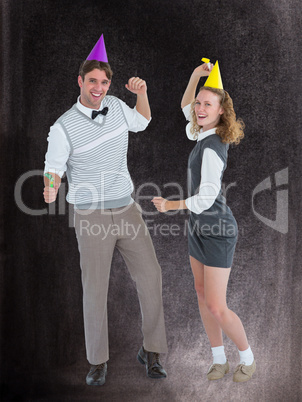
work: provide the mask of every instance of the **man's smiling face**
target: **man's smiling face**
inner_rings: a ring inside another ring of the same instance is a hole
[[[80,102],[85,106],[93,109],[98,110],[110,86],[111,82],[107,77],[105,71],[97,69],[95,69],[90,72],[86,74],[83,81],[81,76],[78,77],[78,82],[80,89]]]

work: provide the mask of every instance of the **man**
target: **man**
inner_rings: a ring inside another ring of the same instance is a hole
[[[137,357],[140,362],[146,366],[148,376],[152,378],[165,378],[167,374],[160,362],[159,353],[167,353],[167,348],[162,301],[162,289],[161,269],[157,261],[150,235],[142,218],[141,210],[131,197],[133,186],[127,166],[128,131],[138,132],[146,128],[151,118],[146,82],[138,77],[132,77],[126,86],[129,91],[137,95],[136,108],[132,109],[116,97],[107,95],[111,83],[112,73],[106,54],[102,35],[87,60],[81,65],[78,78],[80,93],[77,103],[57,120],[50,130],[44,171],[54,177],[54,188],[45,176],[44,198],[47,203],[54,202],[61,182],[61,178],[66,170],[69,188],[67,202],[74,204],[75,216],[75,229],[79,247],[82,276],[85,338],[87,357],[91,367],[86,379],[87,385],[104,385],[107,371],[107,362],[109,358],[107,316],[107,298],[111,261],[115,247],[120,251],[126,263],[132,278],[136,283],[142,315],[142,329],[144,340]]]

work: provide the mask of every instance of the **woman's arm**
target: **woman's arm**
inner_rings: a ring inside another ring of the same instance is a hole
[[[212,206],[220,191],[221,187],[221,178],[224,166],[223,162],[214,150],[206,148],[203,155],[203,159],[201,167],[201,180],[198,194],[192,196],[186,199],[186,200],[170,201],[161,197],[154,197],[152,201],[154,205],[159,212],[166,212],[170,210],[188,209],[194,213],[199,214],[208,209]]]
[[[195,68],[190,78],[189,82],[183,96],[181,103],[181,108],[183,108],[188,105],[192,103],[195,98],[196,89],[201,76],[208,76],[213,67],[213,64],[211,64],[211,69],[209,69],[208,65],[209,64],[205,63]]]
[[[221,180],[224,167],[224,164],[222,160],[214,150],[209,148],[206,148],[203,153],[201,168],[201,180],[198,193],[186,199],[186,204],[188,209],[196,214],[200,214],[204,211],[208,210],[214,203],[221,189]]]
[[[170,201],[161,197],[154,197],[151,201],[159,212],[166,212],[170,210],[175,210],[188,209],[185,203],[185,200]]]

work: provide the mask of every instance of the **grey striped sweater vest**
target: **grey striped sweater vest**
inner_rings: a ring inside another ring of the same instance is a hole
[[[102,106],[109,109],[101,125],[78,110],[76,104],[56,121],[63,128],[70,145],[71,151],[67,164],[67,175],[69,187],[67,197],[68,202],[74,204],[79,208],[88,209],[91,205],[95,208],[112,208],[126,205],[131,202],[131,194],[133,190],[133,184],[127,166],[128,132],[128,126],[121,106],[117,98],[112,96],[106,96],[103,101]]]

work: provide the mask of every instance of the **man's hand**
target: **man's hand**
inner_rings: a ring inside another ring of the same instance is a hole
[[[51,203],[55,201],[57,196],[58,191],[61,184],[61,177],[54,173],[47,172],[44,176],[44,186],[45,184],[43,195],[44,195],[44,199],[46,203]],[[53,183],[53,187],[51,186]]]
[[[147,87],[146,82],[138,77],[133,77],[129,79],[128,84],[125,85],[126,88],[131,92],[138,95],[143,95],[147,93]]]
[[[44,199],[46,203],[51,203],[55,201],[57,196],[58,190],[60,186],[60,184],[55,184],[54,187],[45,186],[44,189],[43,196],[44,194]]]
[[[209,67],[207,63],[203,63],[203,64],[199,66],[196,68],[195,69],[192,74],[194,77],[198,77],[207,76],[209,75],[213,67],[213,65],[214,64],[210,63],[211,69],[209,69]]]
[[[154,197],[151,201],[159,212],[166,212],[170,209],[167,208],[167,202],[169,201],[161,197]]]

